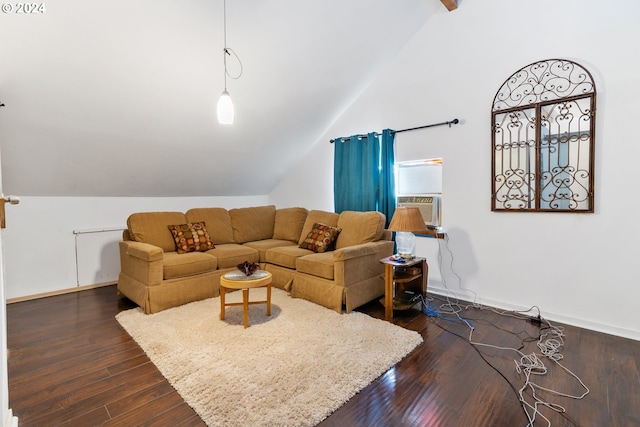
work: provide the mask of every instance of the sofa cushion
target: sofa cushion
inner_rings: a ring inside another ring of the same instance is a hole
[[[162,248],[164,252],[175,252],[175,242],[171,233],[167,227],[173,224],[182,224],[187,222],[185,215],[180,212],[143,212],[141,213],[135,213],[129,216],[127,220],[127,226],[129,231],[130,237],[136,241],[150,244]]]
[[[299,239],[298,241],[298,245],[302,244],[313,227],[315,223],[320,223],[335,227],[337,225],[339,214],[331,212],[316,210],[311,210],[308,214]]]
[[[188,222],[204,222],[211,240],[215,244],[235,243],[233,235],[233,229],[230,216],[229,211],[223,208],[211,207],[213,208],[196,208],[188,210],[185,214]]]
[[[337,239],[341,231],[341,229],[320,223],[316,223],[303,241],[299,246],[300,248],[312,250],[313,252],[320,253],[330,251],[334,249],[336,239]]]
[[[165,252],[163,260],[163,277],[165,280],[209,272],[217,270],[217,258],[202,252],[194,252],[179,254],[176,252]]]
[[[288,240],[297,243],[300,239],[302,230],[308,213],[307,209],[299,207],[289,208],[277,209],[275,213],[275,221],[274,226],[273,239]]]
[[[324,278],[330,280],[334,280],[334,269],[333,252],[326,252],[324,253],[316,253],[300,257],[296,261],[296,268],[297,272],[303,273]]]
[[[384,214],[374,211],[363,212],[349,211],[343,211],[338,218],[337,227],[343,229],[336,242],[336,249],[347,247],[379,240],[383,235],[386,218]]]
[[[175,241],[175,247],[178,254],[182,254],[190,252],[202,252],[214,248],[214,246],[210,239],[206,228],[203,222],[198,222],[196,223],[190,223],[168,226],[169,229]]]
[[[207,251],[206,254],[216,256],[219,269],[232,268],[245,261],[252,263],[259,263],[259,254],[258,250],[247,246],[236,244],[222,244],[220,245],[216,245],[215,249]]]
[[[311,250],[299,248],[299,247],[295,245],[279,247],[266,250],[265,259],[267,263],[287,268],[294,269],[296,268],[296,259],[302,256],[313,254]]]
[[[275,215],[275,205],[268,206],[264,206],[244,208],[237,208],[229,210],[233,229],[234,241],[239,244],[247,242],[273,238]]]
[[[259,251],[260,255],[260,262],[266,262],[266,251],[271,248],[285,246],[292,246],[297,244],[289,240],[271,239],[266,239],[264,240],[255,241],[246,243],[242,246],[247,246],[255,249]]]

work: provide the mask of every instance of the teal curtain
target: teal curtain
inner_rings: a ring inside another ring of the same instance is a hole
[[[380,176],[379,165],[380,142],[376,133],[369,133],[367,136],[357,135],[349,137],[336,139],[334,143],[334,198],[335,212],[339,213],[346,210],[359,211],[366,211],[377,210],[378,189]]]
[[[376,210],[385,214],[388,226],[395,209],[394,140],[394,131],[387,129],[383,131],[382,138],[375,132],[365,135],[358,135],[334,140],[334,196],[335,212],[339,213],[346,210],[361,211],[369,211]]]
[[[395,211],[396,204],[395,187],[395,178],[394,165],[395,161],[394,148],[394,143],[395,131],[386,128],[382,133],[380,159],[380,180],[378,200],[378,211],[382,212],[386,217],[386,225],[388,226]]]

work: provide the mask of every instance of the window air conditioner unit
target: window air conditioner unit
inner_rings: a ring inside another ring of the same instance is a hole
[[[397,196],[397,207],[417,207],[420,211],[427,227],[431,229],[438,229],[441,225],[440,196]]]

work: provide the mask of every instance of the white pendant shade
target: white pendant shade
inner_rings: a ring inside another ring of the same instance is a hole
[[[227,90],[227,76],[233,79],[238,79],[242,73],[242,64],[234,51],[227,46],[226,23],[226,0],[223,1],[224,10],[224,47],[223,52],[224,74],[224,89],[217,103],[217,116],[219,124],[226,124],[230,125],[233,124],[235,112],[232,100]],[[227,69],[227,56],[232,56],[236,58],[240,67],[240,71],[237,76],[230,75]]]
[[[229,93],[225,90],[221,95],[218,101],[217,106],[217,116],[219,124],[233,124],[234,118],[234,106]]]

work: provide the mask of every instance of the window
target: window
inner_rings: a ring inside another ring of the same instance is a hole
[[[399,162],[395,164],[397,173],[397,187],[396,196],[423,195],[427,194],[432,195],[440,195],[442,192],[442,159],[432,159],[418,160]]]
[[[438,228],[441,224],[442,167],[442,158],[430,159],[399,162],[395,164],[396,178],[396,196],[397,206],[413,206],[419,208],[427,227],[432,228]]]
[[[492,211],[505,211],[565,212],[569,211],[594,212],[594,195],[593,182],[596,90],[591,74],[577,63],[562,59],[549,59],[531,64],[519,70],[506,80],[494,98],[492,112]]]

